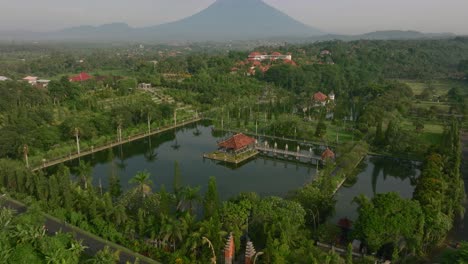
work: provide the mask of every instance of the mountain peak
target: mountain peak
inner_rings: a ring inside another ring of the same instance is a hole
[[[315,29],[300,22],[260,0],[218,0],[204,10],[187,18],[174,22],[153,27],[154,32],[167,37],[173,40],[195,40],[199,41],[214,40],[235,40],[258,39],[281,37],[296,37],[311,36],[321,34],[319,30]]]
[[[261,0],[218,0],[200,12],[181,20],[156,26],[141,28],[133,28],[124,23],[114,23],[98,26],[81,26],[60,31],[55,35],[68,39],[121,40],[168,41],[216,41],[239,40],[251,40],[298,37],[310,37],[321,34],[321,32],[296,20]]]

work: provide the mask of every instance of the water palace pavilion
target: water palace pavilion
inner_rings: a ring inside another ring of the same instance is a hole
[[[205,154],[204,157],[216,160],[224,161],[237,164],[246,160],[258,154],[258,152],[255,147],[256,143],[256,140],[241,133],[238,133],[227,139],[219,142],[218,143],[219,150],[209,154]]]

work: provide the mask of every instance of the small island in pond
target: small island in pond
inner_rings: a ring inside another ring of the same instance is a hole
[[[205,158],[227,162],[237,164],[247,160],[255,156],[259,153],[256,149],[256,140],[241,133],[238,133],[227,139],[223,141],[218,142],[218,150],[204,155]]]

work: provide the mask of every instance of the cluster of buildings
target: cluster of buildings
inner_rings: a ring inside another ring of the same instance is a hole
[[[269,70],[273,63],[282,63],[297,66],[297,65],[292,59],[291,53],[286,54],[282,54],[278,52],[274,52],[271,54],[257,52],[253,52],[248,55],[246,60],[238,62],[235,67],[231,68],[231,73],[234,74],[238,72],[241,68],[245,68],[245,66],[249,66],[245,74],[249,76],[255,75],[259,71],[263,73],[267,72]]]
[[[271,54],[262,53],[258,52],[253,52],[249,54],[248,59],[250,61],[261,61],[268,60],[272,61],[277,60],[292,60],[292,55],[289,53],[285,55],[282,54],[278,52],[274,52]]]
[[[332,52],[328,50],[322,50],[320,53],[319,57],[317,58],[318,60],[317,64],[323,65],[324,64],[329,65],[333,65],[335,64],[332,58]]]
[[[235,156],[254,151],[256,150],[258,143],[256,139],[252,137],[247,136],[242,133],[238,133],[225,140],[218,142],[218,146],[219,150],[227,155],[231,155]],[[335,159],[335,154],[332,150],[327,147],[321,156],[321,161],[325,162],[330,159],[333,160]],[[252,156],[248,156],[245,160],[251,157]]]
[[[33,76],[27,76],[22,79],[22,80],[28,83],[33,86],[40,88],[47,88],[49,83],[50,83],[50,80],[42,79],[37,78],[39,77]]]
[[[50,80],[44,79],[40,79],[39,77],[35,76],[27,76],[21,79],[21,81],[23,81],[31,85],[32,86],[39,88],[47,88],[50,82]],[[81,73],[75,76],[71,76],[69,79],[70,82],[80,82],[89,80],[93,78],[92,76],[84,72]],[[11,79],[9,78],[4,76],[0,76],[0,81],[6,81]]]

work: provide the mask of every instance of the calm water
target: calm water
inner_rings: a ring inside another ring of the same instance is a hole
[[[336,213],[332,219],[335,223],[340,219],[346,217],[352,220],[356,219],[358,215],[356,210],[358,206],[352,202],[354,197],[363,194],[370,198],[380,193],[395,192],[399,193],[404,198],[412,198],[413,193],[415,186],[415,179],[420,176],[419,163],[410,161],[398,160],[390,158],[372,156],[368,156],[360,166],[362,170],[357,176],[355,183],[347,183],[336,193]]]
[[[308,182],[315,173],[315,166],[289,161],[276,160],[269,158],[258,157],[241,165],[233,166],[202,158],[202,154],[216,150],[218,140],[222,139],[224,135],[213,131],[207,123],[188,126],[174,131],[168,132],[118,147],[83,158],[85,162],[90,162],[93,168],[92,174],[95,185],[100,181],[105,188],[108,184],[108,177],[113,173],[119,175],[123,189],[127,189],[129,180],[139,171],[147,170],[151,175],[151,179],[154,184],[154,189],[159,189],[163,184],[167,190],[172,191],[175,161],[179,163],[183,184],[193,186],[201,186],[203,193],[211,176],[216,177],[219,192],[222,199],[227,199],[236,195],[241,192],[256,192],[263,196],[270,195],[284,196],[287,192],[298,188]],[[76,161],[71,165],[78,165]]]
[[[83,158],[82,160],[91,163],[93,179],[96,186],[101,182],[106,189],[109,176],[116,173],[120,178],[123,189],[130,189],[128,182],[139,171],[147,170],[151,175],[155,191],[164,185],[168,191],[172,190],[174,170],[174,162],[179,162],[183,184],[193,186],[201,186],[203,193],[211,176],[216,177],[219,192],[222,199],[228,199],[242,192],[255,192],[263,196],[272,195],[283,196],[289,192],[302,186],[311,180],[316,173],[314,165],[259,156],[243,164],[236,166],[201,158],[203,154],[215,150],[217,141],[227,135],[217,132],[213,132],[209,123],[201,122],[148,138],[127,144]],[[340,189],[336,195],[336,213],[331,220],[337,222],[340,218],[347,217],[354,220],[357,216],[356,205],[352,203],[353,197],[364,194],[371,198],[377,193],[383,193],[393,191],[399,192],[404,198],[411,198],[414,188],[412,183],[419,174],[418,166],[411,162],[379,157],[369,157],[359,166],[362,170],[357,176],[354,183],[348,183]],[[287,142],[278,142],[278,148],[284,149]],[[309,151],[311,146],[300,145],[302,151]],[[298,145],[289,143],[289,150],[295,150]],[[311,147],[317,155],[322,152],[316,147]],[[77,165],[78,161],[73,161],[70,165]],[[269,140],[270,146],[275,141]]]

